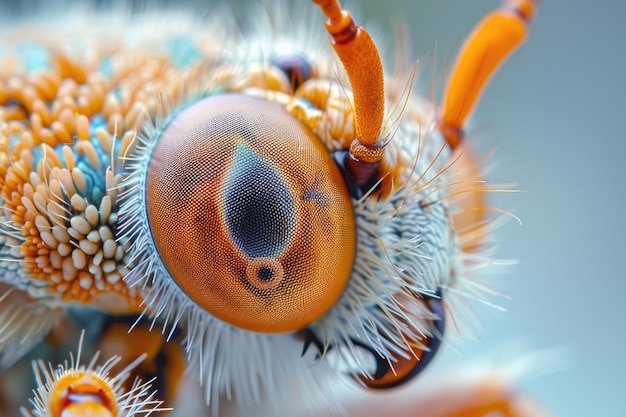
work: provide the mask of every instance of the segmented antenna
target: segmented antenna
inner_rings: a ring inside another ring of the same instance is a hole
[[[473,31],[466,41],[458,56],[444,93],[438,124],[439,129],[444,135],[449,145],[453,150],[463,139],[463,129],[465,122],[476,104],[489,80],[499,67],[514,50],[524,42],[528,33],[528,24],[533,17],[538,0],[507,0],[501,8],[486,16]]]
[[[379,163],[384,155],[384,146],[379,137],[383,123],[385,100],[383,67],[379,52],[372,38],[366,30],[357,25],[349,12],[342,9],[337,0],[311,0],[321,8],[324,14],[329,19],[325,23],[325,27],[333,39],[332,46],[342,63],[350,81],[353,93],[356,124],[356,137],[351,144],[346,168],[354,181],[361,186],[368,182],[374,174]]]

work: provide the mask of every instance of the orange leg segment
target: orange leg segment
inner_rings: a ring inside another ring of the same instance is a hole
[[[473,109],[490,77],[498,69],[500,65],[526,38],[528,31],[527,25],[534,15],[534,9],[539,0],[507,0],[502,8],[486,16],[466,41],[460,53],[454,66],[443,97],[443,101],[439,121],[439,128],[453,150],[462,140],[464,123]]]

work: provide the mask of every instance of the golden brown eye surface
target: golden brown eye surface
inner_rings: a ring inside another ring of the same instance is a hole
[[[340,172],[324,145],[288,112],[277,104],[241,95],[219,95],[201,100],[182,110],[164,127],[153,148],[146,178],[146,210],[155,245],[168,272],[178,285],[194,302],[214,316],[237,327],[260,332],[284,332],[304,328],[327,312],[341,295],[351,273],[355,250],[355,227],[352,203]]]

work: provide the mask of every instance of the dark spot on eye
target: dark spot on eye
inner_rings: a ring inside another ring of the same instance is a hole
[[[311,78],[313,74],[313,67],[307,58],[302,55],[295,53],[287,53],[283,54],[274,55],[271,59],[271,64],[280,69],[288,78],[293,89],[297,89],[303,83]]]
[[[294,211],[294,201],[290,194],[288,186],[277,170],[263,158],[257,154],[250,148],[244,145],[237,145],[232,165],[225,181],[223,200],[223,205],[228,229],[234,242],[243,253],[250,258],[277,257],[281,255],[293,237],[296,221]]]
[[[273,270],[271,268],[267,267],[263,267],[258,270],[257,275],[261,281],[269,281],[273,278],[274,274]]]
[[[321,208],[328,209],[329,205],[328,199],[325,193],[321,191],[322,187],[322,177],[317,174],[310,189],[304,191],[302,196],[303,200],[308,201],[313,201],[317,203]]]

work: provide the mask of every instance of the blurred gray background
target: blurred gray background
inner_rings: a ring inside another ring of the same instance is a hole
[[[528,378],[522,384],[557,416],[626,416],[626,358],[624,354],[626,305],[626,286],[624,269],[626,225],[623,214],[626,188],[626,140],[622,126],[626,110],[626,25],[624,21],[626,2],[615,0],[543,0],[532,26],[529,40],[505,65],[493,80],[474,115],[470,128],[479,137],[477,147],[486,150],[496,144],[491,181],[514,182],[526,193],[491,196],[495,206],[510,210],[522,218],[523,227],[511,222],[497,232],[502,258],[519,258],[520,264],[509,268],[493,283],[512,297],[497,301],[509,311],[504,314],[480,308],[480,316],[484,324],[477,341],[462,344],[456,350],[448,348],[430,372],[449,367],[451,363],[467,364],[490,355],[500,356],[505,363],[523,352],[530,353],[536,371],[546,370],[546,374]],[[398,15],[409,24],[415,57],[428,55],[436,40],[438,61],[452,59],[466,36],[483,15],[500,4],[499,0],[435,0],[385,2],[374,0],[352,1],[346,5],[361,4],[365,17],[380,21],[387,32]]]

